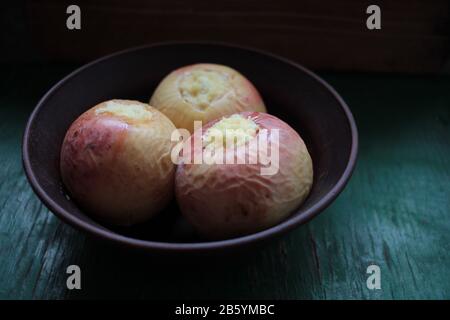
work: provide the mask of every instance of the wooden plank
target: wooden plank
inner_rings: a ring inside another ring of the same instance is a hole
[[[206,0],[191,2],[175,0],[159,0],[150,2],[141,0],[121,1],[78,1],[82,11],[82,31],[67,31],[65,24],[67,3],[51,0],[38,2],[31,2],[27,8],[27,19],[34,45],[42,59],[51,60],[85,62],[120,49],[147,43],[175,40],[191,40],[224,41],[264,49],[290,58],[314,69],[423,73],[448,71],[450,42],[450,4],[447,0],[427,1],[423,0],[377,1],[382,9],[382,30],[368,31],[364,23],[367,17],[366,8],[372,2],[350,0],[329,2],[305,1],[274,1],[264,0],[211,2]]]

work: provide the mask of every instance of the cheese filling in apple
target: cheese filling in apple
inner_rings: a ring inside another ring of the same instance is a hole
[[[179,89],[181,95],[185,101],[195,106],[200,110],[206,110],[211,104],[211,103],[222,98],[226,94],[233,91],[233,89],[229,82],[229,75],[213,70],[194,70],[183,75],[180,80]]]
[[[135,120],[151,120],[152,116],[152,112],[147,108],[144,105],[131,102],[126,104],[117,100],[110,100],[105,103],[105,105],[100,107],[95,110],[95,114],[97,115],[105,113],[109,113],[118,116],[124,117]]]
[[[239,114],[235,114],[228,117],[223,118],[206,131],[203,137],[203,147],[210,148],[213,146],[219,146],[226,147],[231,145],[237,147],[243,145],[252,139],[255,138],[259,130],[259,126],[249,117],[246,118]]]

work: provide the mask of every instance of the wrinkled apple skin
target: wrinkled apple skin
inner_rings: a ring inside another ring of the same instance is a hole
[[[261,164],[187,164],[183,163],[178,166],[175,181],[176,197],[182,212],[200,234],[212,239],[223,239],[253,233],[276,225],[294,211],[306,198],[311,188],[313,180],[313,170],[312,161],[304,142],[295,130],[276,117],[263,113],[257,113],[243,112],[243,117],[249,117],[262,128],[268,129],[279,128],[279,169],[276,174],[264,176],[260,174]],[[202,128],[202,134],[219,120],[215,120]],[[192,144],[192,137],[185,142]],[[198,147],[193,152],[202,152]]]
[[[194,129],[194,121],[202,121],[203,125],[215,119],[236,113],[248,111],[266,112],[266,108],[262,99],[257,90],[250,81],[237,71],[229,67],[215,64],[200,63],[183,67],[174,71],[164,78],[158,86],[150,100],[150,104],[166,115],[174,124],[178,128],[183,128],[188,130],[192,133]],[[180,95],[179,88],[180,79],[185,75],[197,70],[212,70],[227,75],[232,90],[228,92],[219,99],[211,103],[209,107],[204,110],[200,110],[186,100]]]
[[[170,157],[170,151],[172,147],[170,136],[175,127],[168,118],[154,108],[136,101],[120,100],[111,100],[125,106],[130,104],[141,105],[150,112],[150,118],[129,117],[113,112],[104,112],[97,114],[96,110],[105,106],[107,101],[95,106],[80,116],[71,126],[67,132],[62,146],[60,158],[60,169],[63,181],[68,190],[70,195],[80,206],[88,211],[91,215],[99,220],[110,224],[127,226],[145,221],[159,212],[172,197],[175,169]]]

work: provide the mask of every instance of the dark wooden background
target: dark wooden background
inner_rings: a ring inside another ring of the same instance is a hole
[[[350,0],[332,1],[183,1],[179,0],[75,1],[82,9],[82,31],[68,31],[65,26],[67,1],[30,1],[18,0],[0,10],[1,55],[0,102],[0,299],[179,298],[348,299],[450,299],[450,88],[449,67],[449,0],[424,1],[370,1],[382,7],[382,30],[370,31],[365,28],[367,1]],[[21,163],[21,138],[27,118],[39,99],[58,80],[87,61],[129,46],[172,40],[197,40],[224,41],[261,48],[295,60],[320,73],[346,100],[355,116],[360,135],[359,159],[353,176],[345,190],[332,205],[319,216],[281,239],[242,257],[232,256],[221,259],[172,263],[109,246],[89,238],[60,221],[46,209],[33,193],[24,175]],[[82,268],[82,291],[66,290],[66,268],[73,263]],[[382,290],[372,290],[366,288],[366,267],[371,264],[379,264],[382,274]]]
[[[384,1],[348,0],[333,1],[239,0],[216,1],[206,0],[187,1],[181,0],[123,0],[75,1],[82,11],[82,30],[69,32],[66,27],[66,7],[73,2],[56,0],[30,1],[21,0],[9,13],[5,10],[2,14],[6,23],[10,20],[25,21],[25,25],[16,23],[15,35],[9,33],[5,36],[17,45],[6,49],[8,60],[39,60],[85,62],[117,50],[148,43],[176,40],[202,40],[230,42],[264,49],[285,56],[316,70],[374,71],[420,73],[439,73],[449,69],[450,29],[450,0],[406,0]],[[369,4],[380,5],[382,13],[382,30],[368,30],[366,26],[366,9]]]

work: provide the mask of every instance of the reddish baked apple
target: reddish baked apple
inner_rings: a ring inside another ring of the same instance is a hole
[[[145,221],[159,212],[172,198],[175,168],[170,156],[172,146],[171,135],[175,128],[172,122],[162,113],[146,104],[128,100],[110,100],[97,105],[81,115],[70,127],[66,134],[61,150],[60,167],[62,178],[70,196],[83,208],[87,210],[93,217],[110,224],[127,226]]]
[[[222,239],[253,233],[274,226],[290,215],[306,198],[311,188],[313,180],[313,170],[312,161],[304,142],[296,131],[283,121],[269,114],[254,112],[245,112],[214,120],[196,131],[184,142],[176,174],[175,183],[176,197],[183,214],[197,230],[201,234],[209,238]]]

